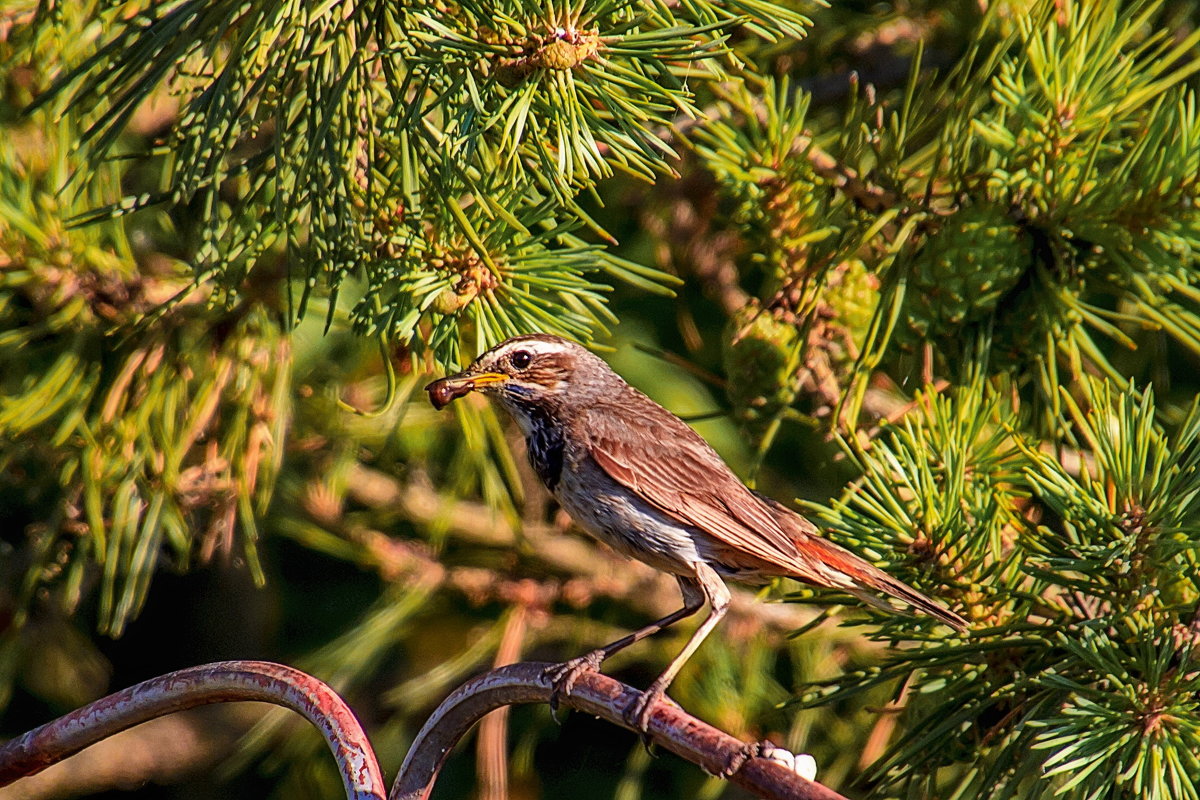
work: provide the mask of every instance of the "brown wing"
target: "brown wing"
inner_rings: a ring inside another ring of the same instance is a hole
[[[753,566],[737,559],[739,553],[781,568],[783,573],[823,586],[842,588],[873,604],[881,603],[862,590],[878,591],[896,597],[958,629],[966,629],[967,621],[848,551],[820,537],[814,524],[773,500],[755,494],[740,481],[710,446],[680,419],[632,388],[585,411],[583,422],[592,457],[609,476],[670,517],[707,533],[724,546],[731,566]]]
[[[795,542],[782,529],[762,501],[739,480],[710,446],[680,419],[630,387],[618,397],[593,406],[585,413],[585,433],[589,438],[591,455],[602,469],[649,504],[682,523],[701,529],[735,552],[739,550],[756,559],[790,570],[798,555]]]

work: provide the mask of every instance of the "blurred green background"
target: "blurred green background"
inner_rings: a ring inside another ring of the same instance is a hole
[[[1189,662],[1197,598],[1194,418],[1200,346],[1195,84],[1197,9],[1194,3],[983,2],[646,4],[364,3],[279,9],[266,3],[40,3],[0,2],[0,517],[0,735],[13,736],[110,691],[180,667],[224,659],[270,659],[306,669],[342,691],[367,727],[390,776],[428,713],[456,686],[498,659],[566,660],[678,607],[675,581],[584,540],[535,481],[515,428],[475,396],[435,413],[420,387],[505,334],[548,327],[587,340],[630,382],[693,424],[741,476],[780,501],[806,501],[837,538],[971,618],[977,638],[944,645],[948,631],[787,583],[738,593],[733,612],[677,679],[670,695],[694,714],[743,739],[768,738],[816,757],[819,780],[851,797],[1195,796],[1196,760],[1186,758],[1200,725]],[[318,736],[294,718],[244,704],[189,713],[131,730],[59,769],[0,791],[0,797],[335,797],[340,783]],[[588,718],[515,708],[503,728],[471,736],[449,762],[434,797],[734,798],[744,793],[669,755],[651,758],[632,735]],[[1116,733],[1081,756],[1093,783],[1072,784],[1051,744],[1080,696],[1098,716],[1128,693],[1134,710],[1109,714]],[[619,654],[604,671],[645,687],[687,638],[685,625]],[[1087,661],[1110,637],[1123,678]],[[1154,778],[1133,769],[1165,754],[1179,762]],[[600,34],[555,32],[581,13]],[[510,134],[520,103],[527,104],[528,138]],[[670,144],[670,156],[637,144],[641,135]],[[501,48],[525,24],[521,56]]]

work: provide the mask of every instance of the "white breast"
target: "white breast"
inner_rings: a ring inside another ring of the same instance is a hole
[[[585,457],[580,463],[568,457],[555,495],[568,514],[587,532],[619,552],[665,572],[689,576],[695,574],[691,564],[705,560],[698,550],[694,530],[673,520],[634,496]]]

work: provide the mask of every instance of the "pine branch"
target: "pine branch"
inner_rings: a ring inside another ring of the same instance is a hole
[[[14,603],[17,628],[23,625],[35,596],[43,593],[63,608],[74,611],[94,585],[100,629],[118,635],[143,606],[157,565],[171,557],[178,566],[227,554],[242,557],[257,574],[256,516],[264,510],[278,469],[289,410],[290,346],[273,311],[283,275],[264,269],[245,285],[245,302],[214,312],[212,286],[196,287],[174,269],[149,269],[135,260],[120,225],[111,222],[71,229],[63,218],[90,200],[59,193],[68,178],[75,128],[67,122],[58,125],[30,124],[25,135],[4,137],[0,145],[0,273],[0,363],[3,373],[0,395],[0,463],[6,471],[24,463],[55,486],[37,517],[47,533],[28,538],[28,571]],[[106,168],[95,177],[97,187],[116,176]]]
[[[919,412],[888,428],[868,451],[847,444],[864,475],[835,505],[812,507],[834,538],[846,538],[907,579],[963,604],[964,614],[975,621],[970,638],[952,641],[929,635],[910,620],[880,617],[877,636],[911,645],[891,652],[879,666],[813,686],[804,703],[824,705],[880,685],[905,686],[905,730],[871,770],[876,780],[898,792],[928,786],[939,775],[960,793],[983,798],[1040,797],[1049,793],[1082,798],[1117,797],[1111,788],[1132,779],[1137,797],[1195,797],[1196,697],[1200,684],[1192,622],[1200,593],[1196,570],[1200,523],[1200,412],[1193,406],[1171,436],[1158,424],[1152,395],[1098,381],[1085,383],[1085,405],[1062,391],[1081,453],[1067,459],[1044,450],[1005,386],[988,386],[976,380],[947,394],[921,393]]]
[[[761,91],[751,92],[744,84],[727,91],[727,101],[708,106],[699,115],[678,117],[664,135],[678,137],[680,147],[694,147],[693,136],[700,135],[716,121],[736,137],[747,137],[738,147],[744,152],[761,152],[764,142],[755,138],[753,129],[747,130],[747,123],[753,118],[760,131],[773,125],[781,107],[790,107],[793,113],[798,113],[802,124],[808,97],[798,89],[792,89],[786,81],[776,86],[774,81],[768,80]],[[900,195],[863,177],[853,168],[816,143],[813,133],[807,127],[779,133],[771,137],[769,147],[785,146],[785,152],[775,152],[773,162],[776,168],[782,167],[786,160],[796,157],[806,159],[815,174],[858,206],[877,214],[898,207],[903,200]],[[852,80],[851,85],[857,88],[857,80]]]
[[[201,209],[191,223],[198,245],[191,260],[197,275],[237,297],[243,278],[276,248],[285,248],[296,279],[288,313],[292,324],[304,315],[315,291],[336,297],[347,282],[365,273],[367,290],[352,312],[359,331],[381,333],[454,364],[465,322],[481,343],[532,330],[550,330],[584,340],[612,319],[592,272],[662,292],[671,278],[582,243],[584,229],[612,241],[577,200],[617,170],[649,180],[671,172],[672,151],[657,132],[674,112],[697,113],[693,84],[722,79],[734,58],[726,40],[739,26],[762,37],[801,36],[809,21],[795,11],[758,0],[650,5],[602,2],[562,8],[519,0],[411,8],[372,0],[311,9],[303,15],[268,2],[175,0],[120,14],[104,12],[106,35],[94,53],[60,76],[36,103],[67,97],[71,114],[89,121],[81,140],[86,163],[95,169],[116,152],[133,111],[169,86],[182,112],[153,153],[166,159],[165,188],[122,198],[86,214],[86,220],[120,216],[157,204]]]

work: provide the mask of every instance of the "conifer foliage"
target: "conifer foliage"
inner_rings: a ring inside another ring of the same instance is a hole
[[[682,704],[748,738],[777,730],[816,756],[822,779],[849,795],[901,798],[1200,798],[1200,162],[1200,10],[1190,2],[1071,0],[910,2],[886,9],[759,0],[352,2],[13,0],[0,13],[0,514],[17,522],[0,545],[0,701],[17,687],[53,704],[76,698],[31,668],[33,652],[73,681],[102,658],[75,621],[117,638],[154,598],[155,577],[224,559],[273,590],[288,547],[373,573],[378,593],[285,656],[371,702],[391,743],[412,735],[423,708],[503,650],[574,656],[578,630],[644,623],[648,596],[555,549],[554,514],[531,496],[504,423],[483,404],[435,415],[419,397],[426,377],[512,334],[546,330],[586,342],[633,329],[675,351],[722,392],[656,369],[639,383],[668,405],[695,395],[730,412],[704,432],[764,489],[790,491],[828,534],[969,619],[968,634],[786,583],[771,590],[811,622],[795,639],[751,615],[705,645],[675,689]],[[279,746],[279,796],[320,795],[307,740]],[[528,718],[507,764],[527,777],[549,720]],[[637,750],[611,791],[632,798],[650,766]],[[263,723],[247,753],[274,746],[277,722]],[[661,657],[652,640],[629,659]]]

